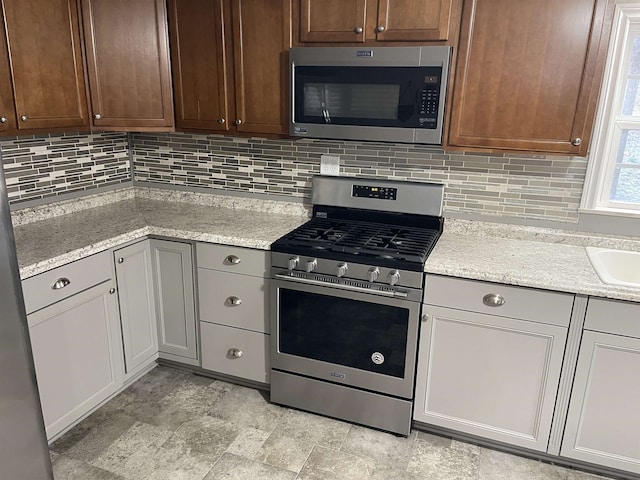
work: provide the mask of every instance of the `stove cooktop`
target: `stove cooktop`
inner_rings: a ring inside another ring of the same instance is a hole
[[[368,211],[365,218],[374,217],[372,221],[350,218],[324,218],[325,211],[318,216],[277,240],[271,247],[272,251],[300,255],[355,262],[415,271],[421,271],[428,256],[441,233],[441,222],[440,218],[417,219],[412,216],[385,215],[381,217]]]

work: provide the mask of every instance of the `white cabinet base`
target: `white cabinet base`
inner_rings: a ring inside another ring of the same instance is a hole
[[[119,322],[116,298],[110,293],[113,283],[108,281],[29,315],[28,320],[33,353],[47,436],[52,438],[121,388],[124,374]]]
[[[423,323],[420,339],[414,420],[540,451],[546,451],[558,385],[566,337],[566,328],[545,324],[429,306],[425,306],[424,312],[429,320]]]

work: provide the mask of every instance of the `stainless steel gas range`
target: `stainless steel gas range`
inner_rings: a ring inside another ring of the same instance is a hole
[[[442,231],[443,185],[356,178],[318,176],[313,178],[312,190],[313,216],[311,220],[272,244],[271,323],[271,401],[408,436],[410,430],[424,263]]]

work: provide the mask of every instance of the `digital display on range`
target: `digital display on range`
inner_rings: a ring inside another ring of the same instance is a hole
[[[396,200],[397,194],[397,188],[384,187],[380,187],[367,185],[353,185],[352,192],[352,196],[354,197],[371,198],[389,200]]]

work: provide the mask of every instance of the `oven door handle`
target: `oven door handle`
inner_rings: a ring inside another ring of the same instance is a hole
[[[408,294],[404,292],[394,292],[375,290],[371,290],[366,288],[341,284],[330,284],[320,281],[311,279],[295,277],[283,274],[275,274],[275,278],[281,280],[313,285],[338,288],[343,290],[367,293],[381,296],[401,298],[407,298]]]

